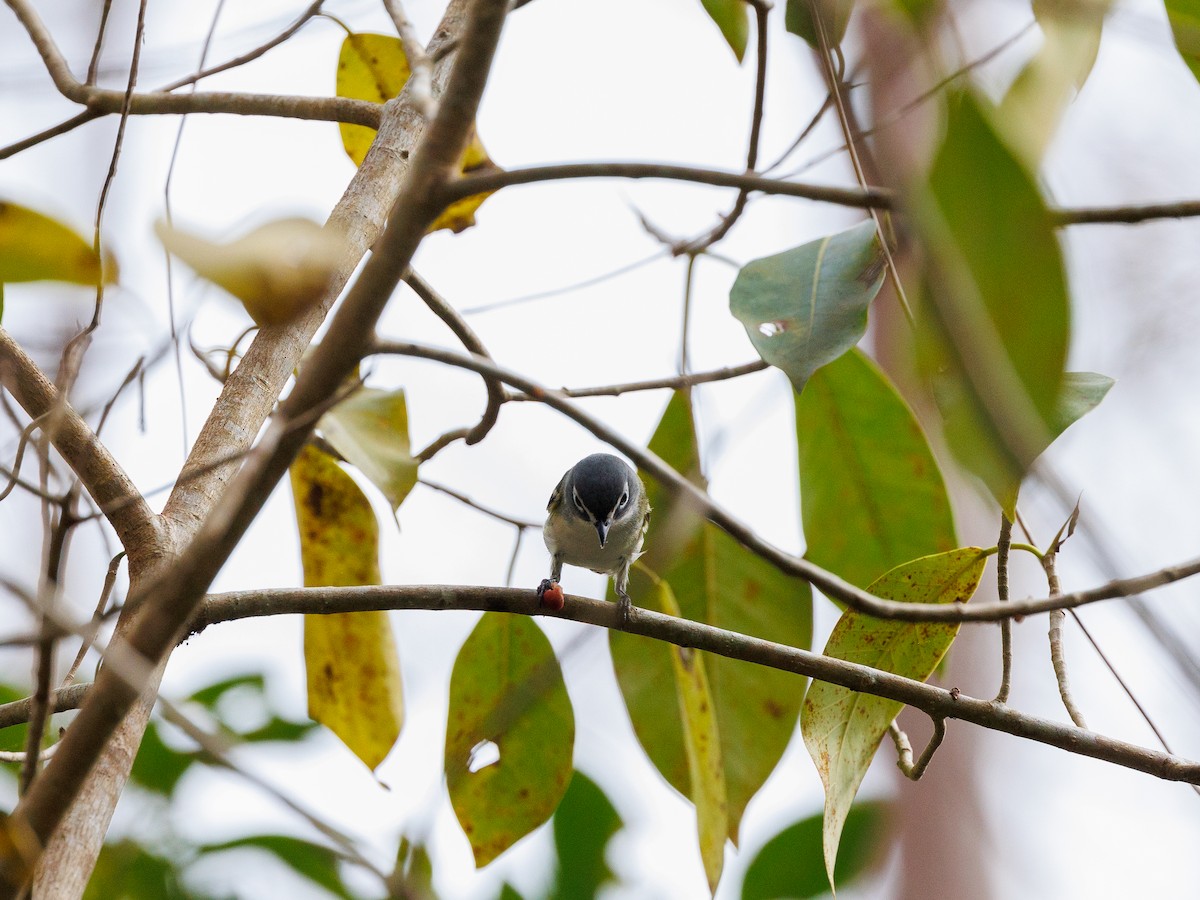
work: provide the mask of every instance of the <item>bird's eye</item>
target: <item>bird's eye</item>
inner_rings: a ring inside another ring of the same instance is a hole
[[[586,510],[577,492],[578,491],[573,490],[573,500],[574,504],[579,511],[586,514]]]
[[[618,505],[618,509],[623,508],[627,505],[629,498],[628,492],[623,492],[619,500]]]

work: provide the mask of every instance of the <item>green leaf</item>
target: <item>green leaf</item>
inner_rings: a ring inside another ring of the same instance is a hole
[[[1200,81],[1200,0],[1165,0],[1165,7],[1175,43],[1180,56],[1196,78]]]
[[[683,728],[683,736],[691,790],[690,797],[695,807],[700,851],[710,891],[715,893],[723,869],[725,840],[729,831],[728,806],[721,747],[714,705],[703,658],[698,651],[671,645],[670,650],[677,696]],[[656,586],[659,608],[666,614],[680,618],[681,612],[668,582],[660,581]]]
[[[372,770],[382,762],[398,738],[404,719],[403,693],[398,653],[386,610],[345,614],[305,616],[304,647],[310,716],[329,728]],[[289,468],[298,521],[305,586],[354,586],[380,583],[378,555],[378,524],[369,502],[352,478],[328,454],[307,445]]]
[[[254,835],[223,842],[204,845],[199,848],[201,855],[212,855],[245,848],[261,850],[273,855],[300,876],[345,900],[354,900],[355,896],[347,887],[341,878],[337,854],[329,848],[306,840],[284,835]]]
[[[878,746],[903,704],[898,702],[856,692],[824,682],[813,682],[805,698],[801,726],[805,742],[825,787],[824,852],[827,875],[834,886],[834,864],[845,817]],[[881,620],[847,610],[832,631],[823,655],[862,664],[921,681],[929,677],[949,648],[960,627],[957,623],[916,623]],[[907,562],[886,573],[868,587],[869,592],[880,597],[909,603],[943,603],[966,602],[976,591],[988,553],[976,547],[968,547]]]
[[[427,849],[424,845],[402,836],[399,843],[394,873],[391,879],[391,889],[394,895],[412,900],[437,900],[432,884],[433,876],[432,862]]]
[[[165,796],[171,796],[183,775],[195,764],[201,761],[201,755],[193,751],[178,751],[168,746],[162,739],[157,723],[152,721],[147,726],[131,771],[131,778],[142,787]]]
[[[788,31],[800,37],[815,49],[820,50],[822,46],[813,13],[814,9],[819,10],[819,18],[824,27],[825,35],[830,48],[838,46],[844,37],[854,5],[853,0],[787,0],[785,15],[785,26]]]
[[[394,510],[398,509],[417,482],[419,464],[411,455],[405,394],[403,390],[385,391],[369,388],[362,388],[327,412],[320,420],[319,429],[334,448],[383,492]]]
[[[814,371],[842,355],[859,341],[866,331],[868,306],[881,286],[884,272],[882,252],[873,223],[868,220],[849,230],[746,264],[739,273],[730,292],[730,311],[743,324],[756,351],[767,362],[783,370],[800,393]]]
[[[726,41],[733,51],[739,63],[743,60],[748,41],[750,24],[748,5],[744,0],[701,0],[703,7],[719,28]]]
[[[91,245],[70,228],[34,210],[6,201],[0,201],[0,284],[44,280],[53,280],[95,286],[103,276],[106,283],[116,281],[116,265],[110,260],[103,264]]]
[[[591,780],[579,771],[575,771],[565,794],[554,815],[553,828],[557,859],[556,880],[548,895],[548,900],[570,900],[597,896],[601,888],[616,880],[605,859],[606,849],[611,839],[623,826],[621,818],[603,791]]]
[[[174,860],[154,853],[136,842],[127,840],[105,843],[98,857],[96,865],[81,900],[207,900],[211,895],[197,892],[184,885],[179,865]]]
[[[806,649],[811,643],[812,611],[811,590],[806,582],[785,576],[665,492],[657,483],[643,475],[654,512],[643,563],[670,585],[684,617]],[[748,803],[774,768],[793,734],[804,684],[793,675],[721,657],[702,654],[715,709],[728,798],[729,835],[736,843],[741,817]],[[610,632],[609,639],[618,680],[637,735],[648,756],[670,784],[687,797],[692,794],[682,722],[675,696],[661,688],[674,680],[671,652],[660,642],[621,632]],[[648,446],[684,476],[699,482],[697,448],[688,393],[678,391],[672,398]],[[635,566],[630,583],[631,598],[640,606],[655,608],[659,604],[653,581]]]
[[[1056,438],[1076,421],[1098,406],[1115,383],[1114,379],[1100,374],[1087,372],[1067,372],[1064,377],[1063,388],[1052,424],[1052,430]]]
[[[911,410],[876,365],[856,348],[816,372],[804,393],[795,398],[802,515],[809,559],[862,588],[903,561],[957,547],[952,511],[942,476],[923,432]]]
[[[1055,230],[1034,179],[998,135],[980,101],[966,93],[951,104],[947,134],[933,167],[927,191],[914,196],[915,217],[930,268],[926,278],[933,290],[932,314],[921,316],[918,338],[922,363],[934,380],[934,394],[944,414],[947,440],[959,461],[986,483],[1011,519],[1021,478],[1052,438],[1051,429],[1061,389],[1069,332],[1069,305],[1062,256]]]
[[[445,750],[445,769],[452,806],[471,844],[477,867],[486,865],[521,838],[550,818],[567,788],[573,768],[574,718],[560,669],[548,640],[528,617],[488,613],[483,616],[458,654],[452,673]],[[488,741],[499,751],[499,759],[472,772],[473,755]]]
[[[27,724],[23,723],[0,729],[0,750],[11,752],[24,752],[28,728]],[[0,683],[0,705],[24,699],[30,695],[28,691],[9,684]],[[11,766],[16,770],[20,764],[6,764]]]
[[[225,695],[232,691],[250,690],[260,698],[264,697],[266,680],[262,673],[246,673],[228,678],[214,683],[198,690],[191,695],[187,700],[201,705],[211,712],[215,712]]]
[[[741,900],[774,900],[785,897],[794,900],[822,897],[829,893],[829,883],[823,870],[822,855],[822,814],[818,813],[793,824],[770,839],[758,852],[748,867],[742,886]],[[883,838],[888,804],[877,802],[860,802],[851,806],[844,825],[835,872],[836,884],[845,886],[866,872],[879,857],[880,842]]]

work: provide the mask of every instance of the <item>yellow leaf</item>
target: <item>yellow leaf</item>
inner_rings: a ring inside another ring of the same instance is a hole
[[[723,867],[725,840],[729,830],[725,772],[714,704],[702,656],[692,648],[670,647],[690,778],[690,795],[696,811],[700,851],[710,890],[715,892]],[[681,610],[667,581],[659,581],[656,586],[656,593],[663,613],[681,618]]]
[[[116,282],[117,268],[113,259],[107,259],[103,264],[91,245],[71,229],[57,221],[26,207],[0,200],[0,284],[43,280],[54,280],[86,285],[96,285],[102,274],[106,283]]]
[[[378,767],[395,743],[403,723],[403,698],[398,654],[386,611],[306,616],[304,643],[310,717],[331,729],[370,768]],[[305,587],[379,584],[378,522],[364,494],[332,457],[312,447],[303,448],[290,470],[300,535]]]
[[[355,33],[347,36],[340,49],[336,82],[336,92],[338,96],[380,103],[393,99],[400,93],[410,74],[408,63],[400,39],[389,35],[370,33]],[[485,193],[464,198],[448,206],[430,227],[429,232],[445,229],[458,233],[475,224],[474,213],[490,193]],[[344,147],[356,165],[361,165],[376,135],[376,130],[363,126],[341,123],[339,127]],[[464,174],[501,170],[491,160],[477,135],[472,132],[472,137],[463,153],[460,165]]]
[[[304,218],[285,218],[268,223],[229,243],[216,243],[159,221],[154,228],[165,248],[193,269],[198,275],[218,285],[240,300],[253,320],[260,326],[284,324],[300,315],[320,299],[332,275],[346,254],[346,242],[336,232]]]

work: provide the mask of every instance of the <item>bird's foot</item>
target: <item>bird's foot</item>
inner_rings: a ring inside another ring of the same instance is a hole
[[[620,594],[618,597],[618,609],[622,625],[628,625],[632,617],[632,601],[628,594]]]

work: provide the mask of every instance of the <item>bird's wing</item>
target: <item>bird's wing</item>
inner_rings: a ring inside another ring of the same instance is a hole
[[[550,511],[557,507],[562,501],[564,485],[567,475],[565,472],[564,474],[554,489],[547,504],[547,511]]]

